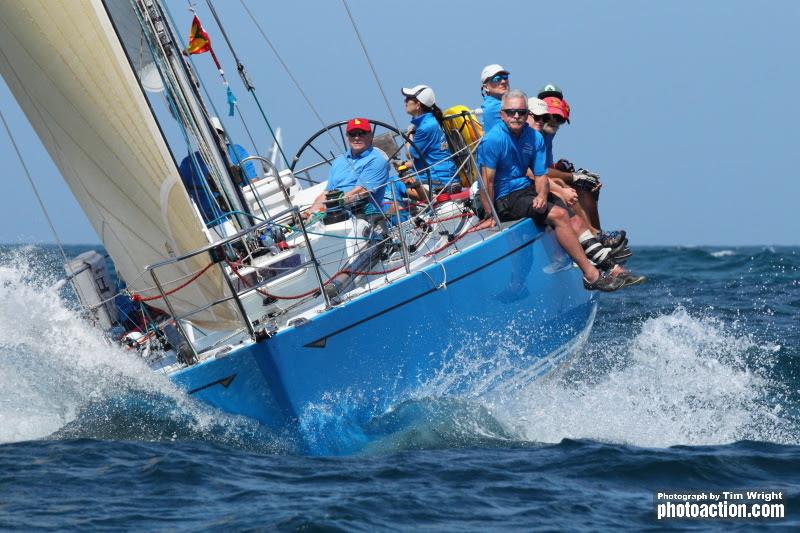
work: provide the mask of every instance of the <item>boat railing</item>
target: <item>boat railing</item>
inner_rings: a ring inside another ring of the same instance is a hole
[[[326,310],[331,307],[335,295],[337,304],[344,301],[339,294],[332,295],[324,289],[341,273],[349,267],[337,266],[337,273],[329,277],[323,268],[329,263],[322,263],[328,258],[338,257],[341,262],[341,247],[332,252],[324,246],[330,246],[330,241],[316,251],[309,234],[315,234],[314,242],[319,243],[320,234],[316,231],[310,231],[307,222],[301,214],[301,206],[293,205],[290,191],[284,184],[280,174],[270,161],[260,156],[250,156],[241,160],[240,165],[253,161],[259,161],[264,165],[267,177],[275,177],[284,200],[291,206],[269,216],[254,217],[255,222],[252,226],[184,254],[155,263],[146,267],[177,328],[191,350],[191,360],[197,360],[197,356],[214,346],[206,346],[199,352],[184,323],[215,306],[232,303],[241,324],[239,331],[246,331],[251,338],[257,340],[266,335],[265,316],[251,317],[243,299],[257,292],[267,298],[276,297],[264,290],[265,285],[272,283],[276,278],[251,276],[247,279],[240,273],[240,269],[251,267],[256,271],[262,268],[231,254],[237,247],[249,250],[247,241],[258,240],[264,231],[278,227],[300,233],[302,240],[296,244],[306,249],[305,259],[280,267],[280,277],[288,276],[295,272],[312,270],[314,278],[311,291],[289,297],[283,294],[281,299],[298,299],[299,305],[293,308],[307,308],[306,301],[321,298]],[[217,267],[227,290],[227,295],[213,299],[189,310],[182,309],[179,314],[169,297],[176,289],[168,290],[173,282],[163,283],[158,272],[170,265],[187,261],[202,254],[208,254],[212,262],[207,268]],[[399,249],[401,253],[392,267],[385,269],[385,275],[403,269],[407,275],[412,272],[412,261],[420,257],[420,250],[415,246],[416,256],[412,257],[407,236],[413,224],[410,216],[404,223],[399,215],[392,223],[399,237]],[[380,247],[384,241],[377,239],[358,248],[358,254],[376,254],[374,247]],[[434,223],[439,223],[435,206],[429,199],[423,209]],[[393,183],[389,183],[391,198],[397,211],[402,202]],[[375,275],[380,272],[369,269],[354,269],[365,270],[351,275]],[[436,245],[423,255],[434,257],[438,252]],[[375,237],[364,237],[356,235],[348,238],[372,241]],[[457,250],[456,241],[447,244],[453,250]],[[259,198],[256,189],[250,184],[254,197]],[[395,219],[394,215],[387,213],[387,220]],[[401,177],[393,177],[392,182],[402,181]],[[456,184],[458,180],[457,174],[452,179]]]
[[[246,309],[242,299],[246,295],[258,290],[271,280],[264,281],[241,289],[237,288],[231,275],[232,271],[231,262],[228,258],[227,250],[232,243],[239,241],[272,225],[280,225],[290,217],[295,228],[299,229],[303,236],[304,242],[308,250],[309,259],[285,270],[285,274],[312,267],[316,277],[317,289],[324,299],[326,307],[330,307],[330,300],[324,289],[324,282],[319,263],[310,242],[304,221],[297,207],[293,206],[281,211],[268,219],[264,220],[225,238],[178,256],[146,266],[144,271],[149,273],[159,293],[175,322],[176,326],[191,350],[192,359],[196,360],[199,353],[182,321],[190,320],[194,316],[215,306],[233,301],[244,329],[254,339],[260,338],[265,334],[263,328],[257,330]],[[230,295],[207,303],[182,314],[177,313],[170,299],[170,292],[166,290],[157,272],[170,265],[186,261],[202,254],[207,254],[217,266],[224,281],[229,290]]]

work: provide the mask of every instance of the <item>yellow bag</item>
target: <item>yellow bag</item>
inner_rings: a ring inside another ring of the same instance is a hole
[[[475,160],[469,153],[475,151],[477,143],[483,135],[483,127],[469,108],[463,105],[458,105],[449,108],[444,111],[443,129],[447,137],[454,156],[454,161],[457,167],[461,169],[459,176],[462,185],[468,187],[478,179],[478,170],[475,164]]]

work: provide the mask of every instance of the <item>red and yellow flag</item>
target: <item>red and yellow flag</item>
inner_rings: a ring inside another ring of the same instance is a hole
[[[211,51],[211,45],[209,36],[203,28],[197,16],[194,16],[189,35],[189,40],[187,50],[186,50],[188,54],[199,54]]]

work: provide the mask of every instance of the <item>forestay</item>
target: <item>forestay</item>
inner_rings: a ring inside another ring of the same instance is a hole
[[[101,1],[46,0],[0,1],[0,72],[57,166],[131,289],[145,296],[157,294],[150,276],[142,276],[143,267],[208,244],[200,219],[190,201],[171,156]],[[169,298],[178,315],[227,296],[222,274],[213,267],[193,283]],[[236,316],[233,306],[219,305],[193,317],[193,321],[205,328],[226,329],[234,327]],[[211,260],[204,254],[159,270],[160,281],[180,280],[205,267]],[[163,299],[150,302],[162,308]]]

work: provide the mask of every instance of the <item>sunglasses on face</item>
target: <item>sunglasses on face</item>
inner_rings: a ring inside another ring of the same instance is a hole
[[[512,117],[519,116],[526,117],[528,114],[528,109],[522,108],[519,108],[515,109],[504,109],[502,110],[507,116]]]
[[[550,122],[554,122],[560,125],[565,122],[565,118],[559,115],[551,114],[545,114],[538,117],[540,121],[545,123]]]
[[[504,80],[508,80],[510,75],[506,74],[498,74],[488,79],[490,80],[487,80],[493,83],[498,83]]]
[[[369,135],[369,132],[368,132],[361,130],[352,130],[354,131],[347,132],[347,136],[352,138],[359,137],[363,137]]]

